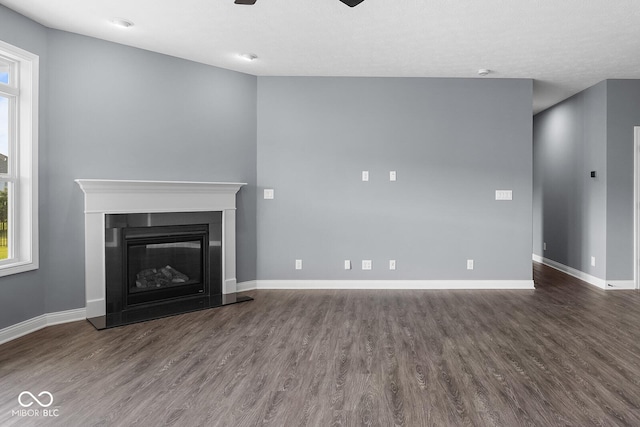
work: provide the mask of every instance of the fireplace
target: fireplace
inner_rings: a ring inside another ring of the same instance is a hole
[[[243,184],[224,183],[90,180],[76,180],[85,194],[85,257],[87,300],[87,318],[98,330],[161,317],[250,300],[252,298],[235,295],[235,194]]]

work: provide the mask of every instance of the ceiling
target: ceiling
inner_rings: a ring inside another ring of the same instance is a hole
[[[349,8],[338,0],[258,0],[254,6],[235,5],[232,0],[102,0],[0,0],[2,4],[48,27],[85,35],[259,76],[379,76],[412,77],[534,78],[534,112],[538,112],[602,80],[612,78],[640,78],[640,0],[366,0],[355,8]],[[116,27],[109,21],[115,17],[124,18],[136,24],[128,29]],[[255,53],[259,58],[250,62],[239,57],[242,53]],[[478,77],[480,67],[493,70],[487,77]]]

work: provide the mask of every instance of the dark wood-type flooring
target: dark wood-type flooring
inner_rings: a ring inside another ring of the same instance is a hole
[[[50,327],[0,346],[0,425],[127,426],[271,425],[280,426],[378,425],[383,426],[541,426],[640,425],[640,294],[636,291],[601,291],[539,264],[534,265],[536,291],[362,291],[358,290],[264,291],[248,292],[256,301],[97,332],[87,321]],[[51,391],[58,416],[46,419],[12,416],[11,411],[19,409],[18,396],[21,391],[40,392]]]

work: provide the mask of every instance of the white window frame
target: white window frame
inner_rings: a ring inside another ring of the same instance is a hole
[[[39,265],[38,226],[38,132],[39,56],[1,41],[0,42],[0,56],[4,61],[12,64],[9,86],[0,82],[0,95],[10,98],[9,114],[10,118],[8,174],[0,174],[0,182],[10,182],[9,225],[8,235],[10,242],[9,259],[0,260],[0,277],[37,269]]]

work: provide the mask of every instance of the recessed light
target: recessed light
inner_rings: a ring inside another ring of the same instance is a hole
[[[487,69],[479,69],[478,71],[478,75],[483,76],[487,76],[490,72],[491,74],[491,70]]]
[[[134,23],[128,20],[121,18],[111,18],[111,23],[116,26],[123,28],[127,28],[131,27],[135,24]]]
[[[248,61],[253,61],[257,59],[259,57],[255,54],[251,53],[244,53],[246,54],[241,54],[240,57]]]

